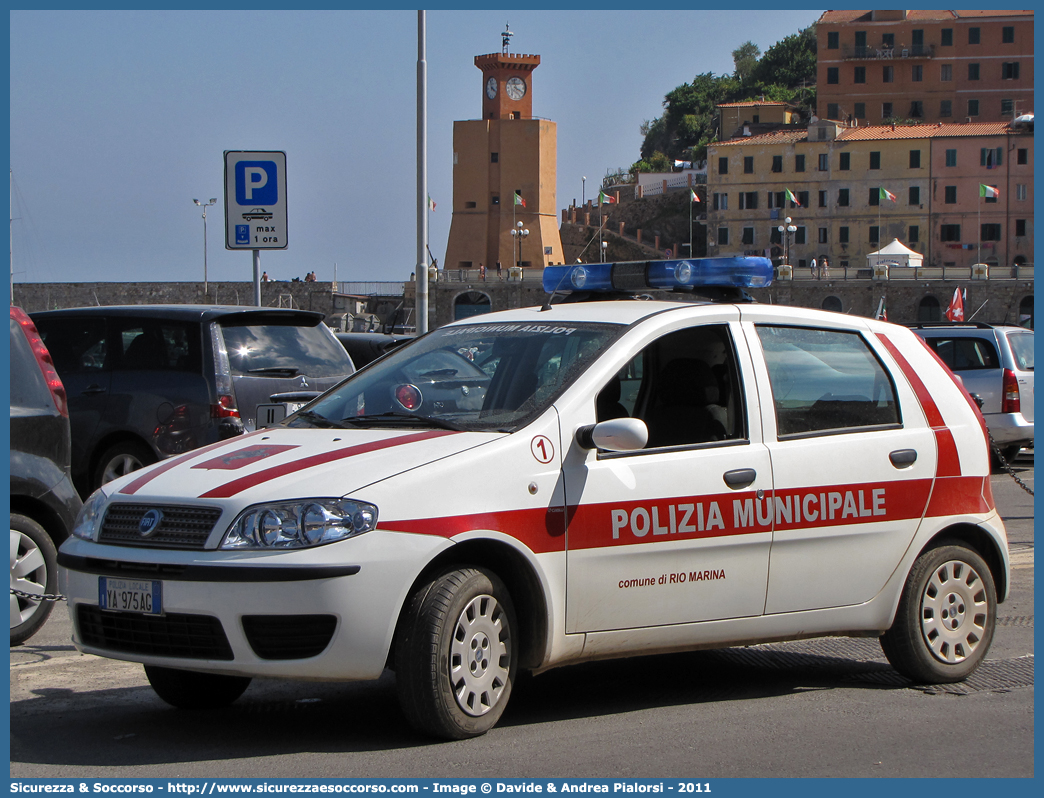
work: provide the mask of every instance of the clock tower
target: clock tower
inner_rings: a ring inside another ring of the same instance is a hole
[[[553,121],[533,118],[533,72],[540,63],[540,56],[508,53],[511,31],[504,30],[502,52],[476,56],[473,63],[482,71],[482,119],[454,122],[453,147],[453,211],[444,267],[449,270],[486,268],[486,280],[496,280],[496,263],[501,262],[505,280],[512,265],[529,269],[564,262],[556,208],[557,128]],[[525,236],[511,235],[521,221]]]

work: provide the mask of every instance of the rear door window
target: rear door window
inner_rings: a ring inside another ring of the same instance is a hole
[[[994,343],[985,338],[968,336],[966,337],[932,337],[926,339],[929,346],[953,372],[979,369],[994,369],[1000,367]]]
[[[898,426],[900,421],[895,389],[889,374],[862,337],[857,332],[768,325],[757,325],[771,384],[779,439],[831,432],[862,431],[869,427]]]
[[[138,371],[180,371],[196,373],[202,373],[202,355],[199,324],[151,319],[114,320],[120,352],[120,365],[123,370]]]

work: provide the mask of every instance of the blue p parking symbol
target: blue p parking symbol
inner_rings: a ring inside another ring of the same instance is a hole
[[[278,201],[277,167],[275,161],[240,161],[235,164],[235,182],[236,200],[239,205],[275,205]],[[239,236],[237,229],[237,244]]]
[[[250,238],[249,225],[241,224],[237,224],[235,227],[235,243],[238,245],[245,245],[250,243]]]

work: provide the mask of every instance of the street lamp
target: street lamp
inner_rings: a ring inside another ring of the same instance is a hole
[[[792,222],[791,217],[785,217],[785,225],[779,225],[776,229],[780,232],[783,245],[783,255],[784,263],[789,265],[789,243],[791,234],[795,233],[797,228]]]
[[[601,263],[607,263],[606,256],[606,251],[609,245],[607,241],[603,241],[601,244]]]
[[[204,203],[197,199],[192,200],[197,206],[201,206],[203,210],[202,215],[204,226],[204,294],[208,295],[207,257],[207,242],[206,221],[207,215],[206,208],[217,203],[217,198],[211,198],[208,202]]]
[[[517,242],[517,253],[516,265],[521,269],[521,260],[522,240],[527,237],[531,232],[527,229],[523,229],[523,224],[520,220],[514,229],[511,230],[511,234]]]
[[[585,190],[586,182],[586,176],[582,176],[582,200],[581,207],[585,206],[586,200]]]

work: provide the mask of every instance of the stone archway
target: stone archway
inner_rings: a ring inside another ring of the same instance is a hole
[[[454,298],[453,309],[453,317],[454,321],[491,312],[492,308],[492,303],[489,295],[478,291],[468,291],[460,293]]]
[[[917,322],[933,322],[942,320],[942,309],[938,298],[930,294],[923,297],[918,304],[917,313]]]

